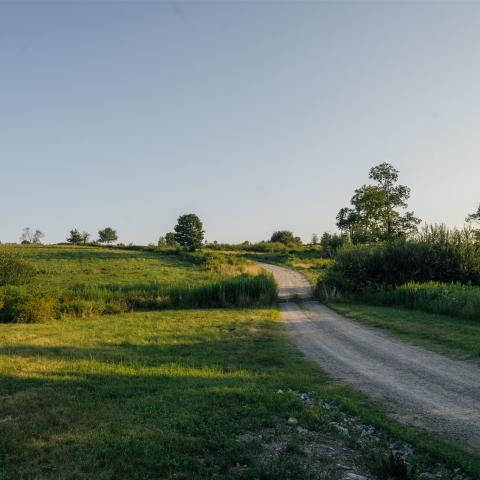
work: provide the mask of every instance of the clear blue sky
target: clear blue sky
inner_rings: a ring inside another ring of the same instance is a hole
[[[194,211],[203,219],[208,239],[231,242],[266,239],[274,229],[289,229],[309,241],[313,232],[334,231],[336,212],[348,203],[354,189],[367,181],[369,167],[387,160],[401,170],[401,181],[412,188],[411,207],[425,221],[461,225],[465,216],[476,209],[480,198],[480,3],[349,3],[247,2],[237,3],[41,2],[0,3],[0,241],[17,241],[23,226],[42,229],[48,242],[62,241],[72,226],[94,233],[107,224],[119,230],[121,242],[154,243],[159,235],[171,230],[178,215]]]

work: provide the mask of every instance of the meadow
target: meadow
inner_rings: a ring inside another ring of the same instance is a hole
[[[27,323],[46,320],[51,317],[85,317],[100,314],[118,313],[142,309],[201,307],[247,306],[270,305],[275,301],[276,292],[273,280],[252,263],[235,257],[212,253],[188,253],[172,251],[94,247],[48,246],[18,246],[14,247],[2,247],[0,251],[7,260],[11,257],[20,258],[24,267],[28,267],[29,277],[17,285],[5,285],[0,288],[0,320]]]
[[[267,283],[254,289],[272,293],[269,281],[258,268],[242,259],[196,254],[178,254],[144,250],[59,246],[55,247],[17,247],[37,271],[28,289],[40,284],[48,291],[96,290],[113,284],[121,296],[139,284],[192,285],[190,301],[203,308],[187,308],[183,300],[176,309],[142,309],[103,315],[48,317],[37,323],[0,323],[0,480],[35,479],[231,479],[341,479],[344,471],[338,467],[339,459],[356,472],[370,473],[376,478],[386,478],[399,468],[390,455],[392,444],[411,453],[402,478],[412,480],[426,471],[457,480],[456,467],[475,475],[480,474],[477,457],[441,439],[401,425],[390,419],[384,408],[342,384],[336,383],[305,359],[288,342],[277,310],[259,304],[247,305],[256,295],[245,293],[244,278]],[[221,298],[227,308],[206,308],[211,300]],[[229,295],[239,295],[242,299],[228,302]],[[243,302],[242,308],[231,305],[236,301]],[[274,295],[264,301],[274,302]]]

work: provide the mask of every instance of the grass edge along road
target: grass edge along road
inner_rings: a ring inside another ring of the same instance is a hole
[[[288,341],[277,311],[270,309],[206,309],[132,313],[29,325],[0,324],[0,396],[0,479],[53,478],[135,479],[158,478],[316,478],[303,448],[305,439],[319,434],[323,442],[334,437],[358,454],[355,461],[359,471],[374,471],[378,477],[396,465],[389,465],[388,454],[393,444],[402,449],[402,439],[415,447],[408,460],[421,471],[444,472],[443,478],[458,479],[453,470],[458,466],[472,475],[480,475],[478,458],[438,438],[388,420],[383,408],[345,386],[335,383],[303,357]],[[264,443],[269,436],[288,439],[277,456],[268,454],[269,445]],[[368,423],[376,432],[372,438],[361,434]],[[309,392],[311,402],[304,403],[303,392]],[[297,418],[298,424],[289,425],[289,417]],[[330,464],[323,458],[322,469]]]
[[[456,358],[469,359],[475,360],[480,359],[480,323],[476,320],[471,320],[441,313],[426,312],[422,310],[397,306],[385,306],[361,303],[361,300],[353,302],[346,299],[324,302],[318,299],[329,307],[348,318],[381,330],[420,347]],[[315,286],[315,280],[324,270],[323,264],[308,264],[308,260],[304,260],[303,265],[299,267],[294,261],[288,261],[288,256],[270,255],[262,254],[261,261],[284,267],[290,268],[305,276],[311,284]]]
[[[395,307],[388,307],[340,302],[328,302],[328,306],[339,313],[349,318],[371,327],[377,328],[420,347],[456,358],[480,360],[480,325],[478,321],[459,318],[446,315],[429,313],[417,310]]]

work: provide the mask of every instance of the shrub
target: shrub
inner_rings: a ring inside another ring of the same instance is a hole
[[[10,286],[3,289],[0,293],[0,321],[4,322],[23,323],[34,323],[46,321],[58,315],[58,301],[56,297],[51,295],[47,295],[37,290],[28,290],[24,287]]]
[[[12,253],[5,250],[0,250],[0,286],[7,285],[17,285],[25,283],[31,280],[31,279],[35,273],[33,266]]]
[[[344,292],[359,292],[368,289],[400,285],[410,282],[423,282],[434,281],[450,283],[455,282],[466,284],[480,285],[480,244],[467,238],[453,236],[448,238],[426,239],[419,239],[408,241],[370,245],[350,246],[342,249],[338,252],[333,265],[326,276],[325,281],[325,287],[334,287]]]

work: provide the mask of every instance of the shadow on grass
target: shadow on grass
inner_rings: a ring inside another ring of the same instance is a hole
[[[194,342],[186,335],[181,344],[153,345],[138,345],[127,343],[116,345],[98,345],[86,348],[20,345],[0,349],[0,353],[11,362],[18,360],[22,375],[0,375],[0,479],[33,478],[145,479],[170,478],[232,478],[231,468],[259,450],[257,446],[236,441],[237,434],[276,425],[279,420],[301,411],[301,404],[295,397],[275,394],[278,388],[300,389],[311,382],[311,376],[294,366],[284,366],[285,348],[270,335],[260,335],[254,340],[244,337],[221,340],[203,340]]]

